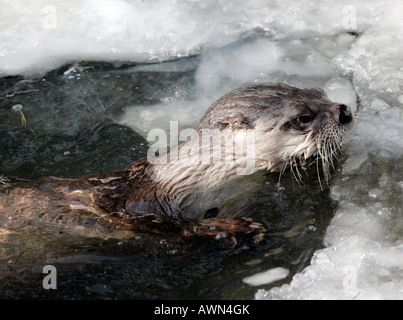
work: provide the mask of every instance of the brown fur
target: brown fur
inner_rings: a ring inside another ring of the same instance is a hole
[[[34,219],[67,221],[74,220],[76,224],[81,225],[91,217],[97,222],[88,223],[92,228],[134,231],[140,218],[151,216],[158,216],[168,229],[185,235],[197,233],[207,235],[216,236],[222,233],[232,236],[238,233],[256,232],[261,233],[263,229],[249,220],[239,220],[212,217],[206,220],[194,219],[194,216],[204,216],[209,209],[207,200],[203,211],[192,215],[181,205],[195,206],[194,193],[203,192],[203,186],[218,185],[235,176],[235,167],[201,165],[197,163],[175,164],[150,163],[144,158],[125,170],[77,179],[48,179],[35,188],[12,188],[0,197],[0,213],[4,221],[12,221],[20,219]],[[322,157],[333,156],[314,149],[319,147],[334,148],[328,143],[337,136],[333,132],[341,133],[336,138],[340,139],[348,124],[339,124],[337,104],[329,100],[323,90],[315,88],[301,89],[282,84],[267,83],[239,88],[222,97],[209,108],[196,128],[197,135],[204,129],[214,129],[229,133],[254,131],[257,135],[257,162],[259,170],[283,170],[288,163],[291,168],[298,162],[318,152]],[[299,115],[312,116],[312,123],[307,124],[300,121]],[[342,121],[349,120],[348,108]],[[294,155],[293,148],[300,151]],[[182,144],[175,152],[182,149]],[[191,139],[184,145],[192,143]],[[293,139],[297,141],[293,147]],[[204,175],[211,170],[209,176]],[[337,147],[340,142],[335,141]],[[70,219],[76,214],[76,218]]]

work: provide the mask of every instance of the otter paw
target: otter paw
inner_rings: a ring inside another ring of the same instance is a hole
[[[255,245],[264,239],[264,234],[268,231],[259,223],[255,222],[250,218],[243,218],[239,219],[231,218],[212,218],[199,221],[193,223],[189,231],[191,235],[207,236],[211,237],[218,241],[226,240],[225,241],[229,240],[236,246],[246,245],[246,247],[250,247],[250,245]]]

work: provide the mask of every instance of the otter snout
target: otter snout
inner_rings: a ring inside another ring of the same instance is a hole
[[[342,104],[338,106],[339,110],[339,122],[344,125],[344,124],[348,124],[353,120],[351,110],[349,107],[343,104]]]
[[[332,107],[333,110],[336,114],[341,125],[346,125],[352,122],[353,118],[352,116],[351,109],[347,106],[343,104],[340,104]]]

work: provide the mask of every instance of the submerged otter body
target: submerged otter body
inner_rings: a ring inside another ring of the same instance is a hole
[[[168,230],[186,233],[198,232],[215,235],[220,231],[228,233],[247,232],[259,228],[249,220],[220,217],[220,210],[206,195],[201,202],[199,197],[239,177],[261,170],[283,172],[289,166],[298,181],[308,159],[320,160],[326,176],[334,154],[340,147],[344,134],[351,128],[353,120],[348,106],[330,101],[323,90],[315,88],[301,89],[283,84],[267,83],[239,88],[222,97],[209,108],[188,140],[171,151],[167,156],[144,159],[121,171],[76,179],[46,179],[35,188],[13,187],[0,197],[0,221],[3,225],[12,224],[16,219],[54,221],[70,221],[104,231],[108,229],[134,231],[139,217],[156,216],[169,225]],[[48,207],[52,204],[66,209],[55,216]],[[190,221],[194,222],[184,229],[179,226]]]

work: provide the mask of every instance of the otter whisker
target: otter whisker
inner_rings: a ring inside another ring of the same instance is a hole
[[[295,173],[293,168],[295,167],[296,169],[296,166],[294,162],[290,165],[290,167],[292,175],[297,183],[299,184],[297,185],[301,185],[301,183],[300,179]]]
[[[290,170],[292,174],[292,175],[298,184],[300,185],[302,184],[303,176],[300,170],[301,168],[306,174],[306,167],[305,169],[306,162],[305,160],[293,157],[294,158],[289,159]]]
[[[336,144],[338,143],[332,142],[332,151],[330,157],[331,155],[332,161],[332,165],[333,163],[333,159],[336,159],[336,161],[339,161],[339,159],[338,155],[341,150],[340,145]],[[334,169],[334,166],[333,167]]]
[[[318,180],[321,190],[323,190],[323,189],[320,176],[319,163],[319,153],[317,153],[316,162],[316,167]]]
[[[282,176],[284,173],[288,165],[288,162],[284,162],[284,164],[282,166],[281,171],[280,169],[279,179],[278,183],[280,184]]]
[[[299,167],[297,163],[295,163],[295,170],[298,176],[299,181],[302,182],[302,176],[299,170]]]
[[[319,136],[316,140],[317,150],[317,167],[318,179],[321,186],[322,187],[319,170],[319,157],[321,158],[322,168],[323,175],[326,182],[329,182],[330,178],[330,173],[331,169],[335,169],[335,161],[339,160],[337,156],[341,149],[340,142],[345,131],[333,126],[326,132]]]
[[[323,171],[325,180],[327,183],[330,179],[330,166],[333,165],[332,162],[333,161],[330,155],[329,154],[329,150],[327,149],[324,151],[327,152],[323,155],[322,160]]]
[[[327,141],[326,146],[327,144],[327,158],[326,158],[328,163],[333,169],[335,168],[334,165],[334,149],[332,144],[331,141]]]

